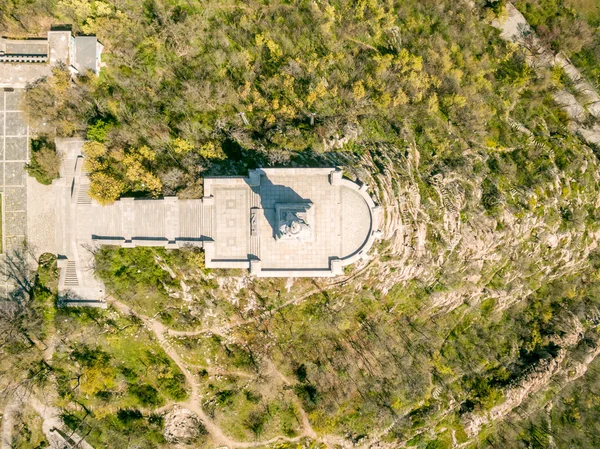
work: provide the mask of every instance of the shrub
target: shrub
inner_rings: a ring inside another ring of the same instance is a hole
[[[118,409],[117,416],[118,420],[124,424],[128,424],[129,423],[143,418],[142,414],[139,410],[135,409]]]
[[[47,136],[42,136],[31,141],[31,161],[25,167],[29,175],[33,177],[40,183],[44,185],[50,185],[54,179],[59,178],[59,171],[61,161],[54,144]]]
[[[128,393],[130,394],[139,400],[141,404],[155,406],[160,405],[163,401],[158,392],[155,388],[148,384],[130,384],[128,387]]]
[[[114,126],[111,122],[100,119],[88,126],[86,137],[87,139],[102,143],[104,143],[106,139],[107,134]]]

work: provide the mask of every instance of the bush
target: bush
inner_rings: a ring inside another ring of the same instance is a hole
[[[135,409],[118,409],[117,416],[118,420],[124,424],[129,424],[130,422],[138,420],[143,418],[142,414],[139,410]]]
[[[61,161],[54,144],[48,137],[44,136],[31,140],[31,161],[25,167],[29,175],[33,177],[40,183],[44,185],[50,185],[54,179],[59,178],[59,172]]]
[[[259,408],[252,411],[247,417],[244,421],[244,425],[256,435],[254,436],[258,436],[263,432],[264,425],[267,420],[268,416],[267,411],[263,408]]]
[[[97,142],[104,143],[106,139],[108,132],[114,127],[113,123],[99,119],[92,124],[88,126],[86,137],[88,140],[92,140]]]
[[[156,406],[162,404],[163,401],[158,392],[155,388],[148,384],[130,384],[128,387],[128,393],[135,397],[139,400],[141,404],[146,405]]]

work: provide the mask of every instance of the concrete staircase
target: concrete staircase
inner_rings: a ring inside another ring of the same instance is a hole
[[[260,220],[261,212],[259,212],[261,208],[261,201],[259,193],[260,186],[252,186],[250,191],[249,198],[249,206],[252,216],[252,210],[256,211],[256,221],[257,219],[256,228],[257,232],[253,236],[251,232],[250,238],[249,249],[249,254],[254,258],[260,260]]]
[[[206,213],[205,212],[202,200],[179,200],[179,237],[183,239],[196,239],[204,236],[204,222]]]

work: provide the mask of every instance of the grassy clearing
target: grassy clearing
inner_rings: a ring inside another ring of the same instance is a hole
[[[202,407],[228,435],[241,441],[251,441],[257,439],[268,439],[282,434],[291,437],[296,436],[301,430],[301,416],[293,402],[293,393],[288,389],[278,387],[272,382],[266,379],[262,381],[255,380],[251,381],[235,376],[214,376],[206,375],[202,382],[203,395],[206,399]]]
[[[162,421],[153,415],[153,410],[170,402],[183,400],[187,397],[184,375],[164,352],[143,325],[133,317],[123,317],[112,309],[105,311],[86,309],[59,309],[56,316],[57,334],[70,334],[69,343],[58,348],[51,363],[56,374],[60,405],[65,409],[65,420],[73,428],[85,429],[85,433],[90,432],[89,442],[96,447],[101,447],[108,443],[113,447],[119,447],[112,439],[129,438],[136,434],[140,441],[163,443],[161,431]]]

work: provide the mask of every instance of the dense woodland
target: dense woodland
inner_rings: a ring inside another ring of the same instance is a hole
[[[369,266],[349,270],[343,282],[252,280],[241,272],[204,269],[201,251],[105,248],[96,255],[96,269],[114,298],[134,311],[60,308],[56,301],[56,261],[44,258],[36,275],[13,265],[25,293],[1,301],[0,380],[6,402],[17,385],[49,399],[63,411],[63,421],[95,447],[172,448],[164,435],[164,413],[173,403],[190,404],[198,394],[207,422],[188,447],[213,447],[218,443],[208,424],[219,426],[232,441],[261,443],[284,436],[278,447],[349,444],[397,447],[590,448],[599,447],[600,362],[588,360],[600,341],[600,284],[598,151],[569,130],[569,116],[551,99],[554,91],[573,87],[561,69],[533,70],[523,50],[504,41],[490,23],[505,13],[505,1],[397,0],[264,1],[106,0],[13,0],[0,3],[0,27],[12,36],[44,34],[50,24],[71,24],[75,33],[95,34],[105,46],[101,76],[83,75],[72,79],[65,68],[27,88],[25,106],[32,127],[45,122],[44,135],[35,141],[29,173],[45,184],[57,176],[52,136],[85,135],[92,196],[106,204],[123,195],[201,197],[204,174],[245,174],[248,168],[266,166],[341,164],[350,177],[358,173],[371,182],[374,198],[386,207],[386,220],[393,222],[409,196],[417,190],[420,200],[410,226],[424,225],[424,257],[398,249],[393,231],[380,243]],[[600,86],[600,7],[592,0],[515,0],[546,48],[565,53],[595,87]],[[454,246],[446,234],[447,202],[438,200],[436,178],[457,179],[463,200],[457,220],[506,243]],[[31,409],[22,409],[14,448],[44,447],[41,423]],[[148,316],[172,331],[160,335],[185,363],[184,371],[148,326]],[[500,413],[520,387],[531,384],[524,401]],[[499,415],[472,432],[474,422],[492,409]],[[186,373],[199,385],[194,392]],[[551,229],[557,241],[546,244]]]

